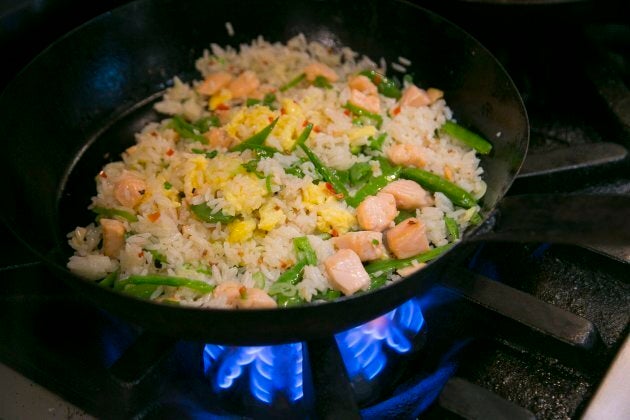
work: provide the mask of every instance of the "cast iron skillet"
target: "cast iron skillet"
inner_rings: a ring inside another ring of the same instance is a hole
[[[584,206],[580,198],[568,200],[554,216],[538,210],[522,211],[526,199],[517,197],[500,203],[525,157],[528,141],[528,121],[520,96],[505,71],[483,47],[461,30],[428,11],[401,1],[293,1],[269,0],[258,2],[205,1],[141,0],[100,16],[66,36],[41,54],[7,87],[0,100],[0,126],[3,143],[1,168],[6,192],[1,216],[12,231],[49,264],[52,271],[98,305],[133,322],[162,333],[220,343],[244,344],[288,342],[327,336],[385,313],[431,285],[444,267],[457,263],[461,246],[456,247],[417,274],[382,289],[330,303],[285,309],[240,311],[191,309],[140,301],[96,286],[70,274],[64,266],[71,252],[64,236],[76,226],[89,223],[93,216],[86,209],[94,192],[93,177],[105,162],[118,159],[119,154],[133,143],[133,136],[146,122],[159,119],[150,106],[176,74],[187,81],[196,76],[194,61],[210,43],[238,45],[262,34],[270,41],[284,41],[301,32],[334,48],[343,44],[378,60],[381,56],[392,62],[400,55],[413,60],[415,81],[420,85],[441,87],[458,120],[482,133],[495,144],[491,156],[482,158],[488,190],[482,202],[486,222],[466,237],[535,240],[559,238],[567,241],[565,220],[581,222],[586,213],[573,211],[566,206]],[[237,34],[228,37],[224,23],[230,20]],[[541,199],[538,206],[548,208],[548,199]],[[591,233],[599,232],[592,224],[584,228]],[[545,226],[552,226],[557,230],[545,233]]]

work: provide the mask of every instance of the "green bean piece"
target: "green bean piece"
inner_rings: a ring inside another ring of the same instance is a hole
[[[378,289],[385,285],[385,284],[387,280],[388,273],[385,273],[379,276],[374,276],[370,275],[370,286],[368,287],[368,291],[370,291]]]
[[[373,150],[377,151],[381,151],[385,140],[387,137],[387,133],[382,133],[375,138],[371,136],[368,139],[368,147]]]
[[[306,236],[302,237],[297,237],[293,239],[294,248],[298,261],[306,261],[307,265],[317,265],[317,255],[315,251],[312,247],[307,237]]]
[[[353,207],[357,207],[366,197],[377,194],[382,189],[390,183],[397,179],[399,176],[401,169],[400,167],[393,167],[393,169],[386,174],[370,179],[367,184],[360,188],[353,196],[346,199],[347,204]]]
[[[323,76],[319,75],[321,76],[318,76],[314,79],[313,84],[314,86],[319,88],[330,89],[334,86],[328,81],[328,79]]]
[[[280,92],[284,92],[300,83],[301,81],[305,79],[306,75],[302,73],[284,85],[279,88]]]
[[[127,284],[136,285],[152,285],[161,286],[184,287],[193,290],[202,294],[210,293],[214,290],[215,286],[214,286],[202,281],[180,277],[152,274],[150,275],[132,275],[122,281]]]
[[[267,175],[265,179],[265,186],[267,191],[269,195],[273,194],[272,186],[271,175]]]
[[[219,118],[215,115],[210,115],[212,116],[203,117],[192,123],[192,126],[197,129],[201,133],[208,131],[212,127],[220,127],[221,124]]]
[[[302,270],[308,263],[304,260],[299,260],[294,266],[290,268],[281,275],[279,277],[276,281],[276,283],[289,283],[294,285],[300,282],[302,278]]]
[[[423,187],[434,192],[441,192],[451,200],[455,204],[464,208],[469,208],[476,205],[477,203],[474,197],[465,190],[441,177],[424,170],[415,168],[404,168],[401,172],[401,177],[407,179],[415,181]]]
[[[183,117],[179,115],[175,115],[171,120],[168,126],[177,132],[182,138],[191,140],[199,142],[203,144],[208,144],[208,139],[199,133],[200,130],[192,124],[188,123]]]
[[[317,300],[332,301],[337,299],[341,296],[341,292],[336,290],[329,289],[327,290],[319,293],[315,295],[313,295],[312,300]]]
[[[358,162],[351,166],[348,172],[349,176],[349,182],[351,186],[356,186],[368,180],[372,174],[372,170],[370,164],[366,162]]]
[[[264,289],[266,281],[264,274],[261,272],[257,272],[252,275],[252,280],[254,281],[254,285],[255,287],[260,289]]]
[[[414,262],[423,263],[433,260],[451,248],[454,244],[447,244],[414,256],[402,259],[392,259],[375,261],[365,266],[367,272],[372,278],[376,273],[389,272],[398,269],[413,265]]]
[[[98,282],[98,285],[102,287],[108,288],[112,288],[117,280],[118,278],[119,272],[117,269],[116,271],[109,273],[105,278]]]
[[[277,302],[279,307],[284,307],[284,308],[288,307],[297,306],[304,304],[306,301],[302,298],[296,295],[297,296],[292,296],[278,295],[276,299]]]
[[[294,150],[295,148],[304,144],[308,138],[312,130],[314,125],[310,123],[305,126],[305,127],[296,140],[294,144],[292,149]]]
[[[276,109],[273,107],[273,103],[276,99],[276,95],[272,93],[267,93],[262,100],[253,98],[250,98],[246,99],[246,106],[249,107],[260,104],[267,106],[271,109]]]
[[[460,238],[459,237],[460,233],[458,224],[455,220],[447,216],[444,219],[448,237],[451,242],[455,241]]]
[[[321,175],[323,179],[331,184],[336,192],[341,194],[345,197],[349,197],[348,191],[338,173],[331,168],[329,168],[322,163],[315,153],[306,146],[305,142],[313,126],[312,124],[308,124],[305,129],[299,137],[296,143],[305,153],[314,166],[316,171]]]
[[[399,210],[398,214],[394,220],[396,224],[398,224],[410,218],[415,217],[416,217],[416,215],[415,211],[411,212],[412,211],[403,210]]]
[[[225,215],[220,211],[212,213],[213,210],[205,203],[194,205],[190,205],[190,209],[197,218],[202,221],[210,223],[228,223],[234,220],[236,216]]]
[[[254,146],[262,146],[265,141],[274,128],[278,121],[279,117],[274,119],[270,124],[257,133],[235,146],[230,149],[230,151],[241,151],[245,150],[250,149]]]
[[[488,154],[492,149],[492,144],[484,138],[477,134],[452,121],[447,121],[442,125],[441,130],[450,136],[471,147],[482,154]]]
[[[378,92],[387,97],[398,99],[402,96],[401,92],[396,82],[392,79],[387,78],[382,74],[374,70],[366,70],[359,73],[367,77],[377,86]]]
[[[470,218],[469,223],[472,225],[477,225],[481,224],[483,220],[479,212],[475,212]]]
[[[96,219],[105,218],[112,218],[117,217],[125,219],[131,222],[136,222],[139,220],[135,214],[122,210],[110,208],[98,207],[99,206],[91,208],[91,210],[98,215]]]
[[[348,110],[354,115],[358,117],[364,117],[370,120],[379,130],[383,122],[382,116],[378,114],[372,113],[360,107],[355,105],[348,101],[343,107]]]
[[[151,297],[159,287],[158,285],[146,284],[131,284],[125,283],[123,287],[120,290],[125,294],[141,299],[147,300],[151,298]]]
[[[163,254],[156,250],[148,249],[146,251],[150,253],[152,256],[153,261],[156,268],[161,268],[163,264],[168,264],[167,257]]]
[[[192,152],[196,154],[201,154],[205,155],[206,158],[211,159],[217,156],[218,155],[218,151],[216,150],[208,151],[201,149],[194,148],[193,147]]]

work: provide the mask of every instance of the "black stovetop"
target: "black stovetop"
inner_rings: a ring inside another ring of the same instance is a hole
[[[469,265],[476,276],[448,276],[434,291],[434,306],[425,309],[424,345],[377,397],[362,406],[365,417],[417,415],[419,400],[404,394],[416,392],[419,383],[444,366],[445,356],[461,343],[467,344],[454,356],[452,380],[433,391],[437,398],[421,416],[429,418],[493,418],[508,417],[553,419],[578,417],[593,403],[595,393],[628,335],[630,312],[628,249],[598,250],[543,244],[487,244],[476,249]],[[524,97],[532,128],[530,158],[510,193],[603,192],[630,194],[630,167],[626,150],[630,145],[630,24],[624,20],[624,6],[614,2],[590,12],[588,1],[550,7],[516,8],[453,0],[448,2],[420,2],[450,18],[480,39],[504,64]],[[0,232],[0,361],[97,417],[197,417],[203,412],[228,414],[224,402],[209,398],[209,386],[200,371],[202,344],[154,336],[87,303],[62,284],[3,228]],[[3,2],[1,47],[12,58],[3,69],[2,85],[35,54],[55,38],[87,19],[125,1],[103,2]],[[387,404],[399,404],[398,411],[390,411]]]

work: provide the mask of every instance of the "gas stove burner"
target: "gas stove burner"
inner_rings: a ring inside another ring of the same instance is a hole
[[[213,391],[218,394],[229,393],[241,394],[241,401],[248,401],[252,397],[259,403],[270,405],[282,400],[288,404],[301,404],[304,398],[305,378],[304,372],[305,348],[301,342],[272,346],[231,347],[211,344],[206,344],[203,350],[203,367],[206,378],[210,381]],[[396,364],[395,356],[407,354],[418,347],[418,337],[424,324],[419,299],[414,298],[392,311],[367,323],[336,335],[336,341],[352,385],[359,399],[365,399],[375,394],[379,377],[392,365]]]

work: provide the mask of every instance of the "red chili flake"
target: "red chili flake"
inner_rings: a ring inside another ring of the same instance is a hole
[[[171,156],[175,153],[174,150],[169,148],[166,153],[167,156]]]
[[[247,290],[245,286],[241,286],[239,289],[239,293],[241,298],[244,299],[246,299],[247,295]]]
[[[394,108],[392,112],[393,115],[398,115],[401,111],[401,110],[399,106],[395,108]]]
[[[309,122],[308,120],[304,120],[303,125],[302,123],[302,127],[306,127],[309,123]]]
[[[351,113],[347,108],[346,110],[345,108],[344,113],[346,116],[350,116],[351,114]]]
[[[317,133],[321,132],[321,128],[318,126],[314,126],[313,130],[316,134]]]
[[[339,235],[338,231],[334,229],[332,229],[331,232],[331,236],[336,237],[340,236]]]
[[[138,253],[138,257],[141,258],[144,256],[144,251],[140,251],[142,252]]]
[[[286,110],[283,108],[281,108],[280,111],[281,115],[286,115]]]
[[[270,116],[268,119],[268,120],[270,123],[274,121],[274,118]]]
[[[373,82],[377,87],[382,81],[382,77],[381,79],[380,75],[375,75]]]
[[[152,222],[153,222],[157,221],[160,217],[160,213],[159,211],[148,215],[148,219]]]
[[[230,106],[223,103],[219,104],[216,108],[218,110],[229,110],[230,108]]]
[[[333,186],[330,182],[326,182],[325,185],[328,191],[332,193],[332,194],[336,194],[336,191]]]
[[[107,174],[102,170],[99,172],[99,176],[103,178],[107,178]]]

